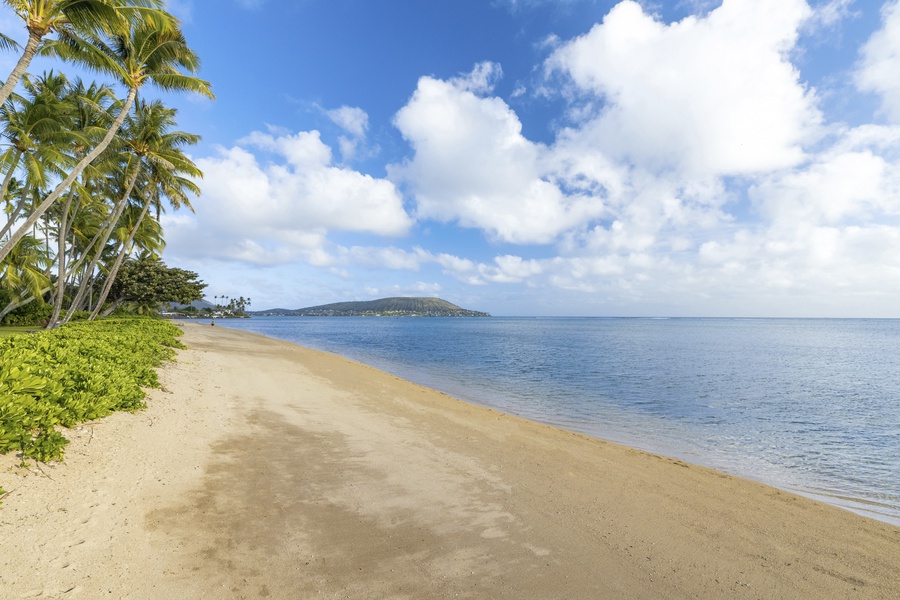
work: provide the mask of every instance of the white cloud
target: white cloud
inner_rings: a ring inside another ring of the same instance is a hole
[[[264,133],[256,131],[239,140],[237,144],[260,148],[277,154],[286,159],[290,166],[299,169],[317,170],[326,168],[332,161],[331,149],[321,141],[319,131],[303,132],[293,135],[287,132],[271,133]]]
[[[495,258],[495,266],[482,269],[482,273],[489,281],[494,282],[510,283],[523,281],[541,274],[544,270],[540,261],[534,260],[525,260],[518,256],[510,255],[503,255]]]
[[[368,127],[368,114],[363,110],[356,107],[343,106],[339,108],[326,111],[326,115],[336,124],[348,133],[355,138],[364,138]]]
[[[579,128],[578,135],[590,137],[589,143],[607,156],[655,171],[673,170],[694,177],[752,174],[798,164],[804,157],[803,143],[815,138],[821,119],[813,92],[803,86],[789,55],[797,39],[798,28],[812,13],[804,0],[731,0],[702,17],[690,17],[668,25],[645,13],[637,2],[626,0],[614,7],[590,32],[556,49],[547,62],[548,73],[563,73],[597,110],[593,118]]]
[[[405,270],[418,271],[422,263],[429,260],[429,254],[417,248],[412,251],[408,251],[395,247],[367,247],[355,246],[348,249],[341,249],[339,253],[343,262],[352,266],[376,269]]]
[[[474,94],[487,94],[493,91],[495,85],[502,76],[502,68],[498,63],[488,62],[477,63],[470,73],[451,79],[450,82],[456,89],[470,92]]]
[[[349,134],[340,136],[338,143],[344,163],[354,160],[359,152],[359,147],[365,143],[366,131],[369,127],[369,115],[362,109],[349,106],[342,107],[324,112],[335,124]]]
[[[339,137],[338,142],[341,156],[345,164],[354,160],[360,152],[360,147],[364,147],[369,121],[368,114],[360,108],[347,106],[343,106],[336,109],[324,110],[324,114],[347,134]]]
[[[765,216],[775,223],[798,223],[835,225],[845,223],[864,223],[900,215],[900,167],[868,148],[843,148],[839,146],[821,154],[808,168],[774,176],[751,188],[751,194]]]
[[[433,282],[414,282],[414,283],[402,285],[378,286],[365,287],[365,297],[371,298],[405,296],[430,296],[435,297],[439,295],[443,289],[441,285]],[[359,296],[353,296],[354,299],[359,298]]]
[[[900,0],[886,3],[882,11],[882,27],[873,34],[861,50],[861,60],[856,77],[856,83],[860,90],[874,93],[881,97],[883,112],[895,122],[900,122]]]
[[[583,194],[566,196],[551,179],[546,147],[528,140],[521,134],[521,124],[514,112],[500,98],[479,96],[476,92],[487,92],[497,70],[488,63],[476,67],[469,77],[445,81],[423,76],[411,100],[396,114],[395,123],[414,150],[415,156],[402,165],[393,165],[388,169],[392,180],[406,182],[415,196],[418,217],[443,221],[455,221],[464,226],[480,228],[498,240],[516,243],[548,243],[565,231],[603,213],[602,202]]]
[[[855,15],[854,4],[856,0],[830,0],[817,5],[813,9],[814,13],[811,19],[811,24],[818,29],[829,28]]]
[[[806,158],[804,144],[818,139],[822,119],[812,91],[805,89],[789,59],[800,26],[812,13],[803,0],[767,1],[763,11],[757,2],[733,0],[701,17],[691,17],[669,25],[657,21],[633,1],[621,2],[587,35],[559,45],[547,62],[548,73],[565,75],[578,92],[579,123],[561,131],[551,147],[525,139],[519,118],[502,99],[488,95],[501,70],[489,62],[477,66],[469,76],[443,81],[424,76],[407,105],[396,114],[395,123],[416,153],[408,162],[389,168],[391,179],[408,185],[415,198],[418,218],[439,220],[482,229],[498,241],[517,243],[561,243],[563,248],[622,253],[686,249],[694,232],[730,224],[726,206],[733,199],[720,178],[727,176],[758,176],[801,164]]]
[[[337,283],[326,294],[390,295],[468,290],[485,298],[509,298],[506,313],[659,314],[840,316],[900,316],[895,305],[900,283],[900,126],[867,125],[855,127],[824,119],[815,91],[805,85],[791,60],[812,48],[797,47],[798,31],[835,26],[853,7],[848,0],[819,1],[814,12],[803,0],[699,0],[681,3],[695,7],[699,15],[666,24],[633,1],[620,2],[589,34],[547,46],[546,88],[562,86],[566,123],[552,143],[540,144],[525,137],[519,115],[493,91],[502,71],[495,63],[480,63],[467,75],[443,80],[424,76],[394,122],[412,150],[408,160],[388,166],[390,182],[335,165],[334,153],[349,161],[368,129],[368,115],[361,109],[345,106],[324,113],[346,133],[331,150],[316,132],[257,131],[216,156],[200,160],[207,175],[198,208],[202,222],[180,214],[166,219],[177,235],[169,243],[198,254],[226,256],[257,264],[304,262],[309,273]],[[475,257],[476,249],[450,245],[434,250],[425,235],[400,248],[395,241],[342,246],[333,243],[333,231],[395,236],[407,232],[412,224],[395,185],[408,192],[417,218],[480,229],[497,246],[492,258]],[[898,2],[886,5],[883,25],[862,50],[856,84],[882,97],[886,114],[900,119],[900,90],[894,96],[900,26]],[[548,247],[523,251],[510,244],[540,244]]]
[[[189,254],[219,255],[264,264],[301,258],[313,263],[327,265],[332,259],[323,247],[330,232],[356,232],[387,236],[405,235],[413,221],[404,211],[402,198],[391,182],[348,169],[332,166],[331,149],[322,142],[317,131],[288,135],[254,132],[231,149],[221,148],[216,156],[197,159],[196,163],[204,173],[203,197],[194,203],[197,213],[196,219],[169,221],[167,229],[167,238],[175,253]],[[262,154],[269,153],[271,161],[263,162],[253,149]]]

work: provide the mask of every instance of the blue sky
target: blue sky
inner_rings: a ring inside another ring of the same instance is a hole
[[[204,61],[201,76],[212,82],[217,101],[175,97],[181,128],[204,136],[191,153],[205,174],[195,211],[166,214],[167,264],[195,270],[209,284],[208,295],[250,296],[254,310],[400,295],[439,296],[462,306],[501,315],[900,317],[900,2],[896,0],[684,0],[678,1],[524,0],[179,0],[168,7],[183,20],[186,37]]]

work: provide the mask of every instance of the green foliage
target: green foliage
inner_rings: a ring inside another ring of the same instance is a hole
[[[15,309],[6,315],[2,320],[2,325],[44,327],[47,323],[52,315],[53,307],[39,300],[36,300]]]
[[[162,304],[173,302],[183,304],[189,304],[194,301],[202,299],[206,284],[197,280],[197,273],[177,268],[167,267],[160,259],[150,256],[143,256],[137,259],[129,259],[122,266],[112,287],[111,297],[118,303],[128,303],[139,314],[150,313]]]
[[[182,347],[177,338],[181,331],[171,323],[150,319],[125,319],[72,323],[58,329],[30,335],[19,335],[0,339],[0,453],[16,451],[41,461],[60,458],[67,441],[55,427],[72,427],[81,422],[102,417],[119,410],[133,411],[144,407],[145,388],[159,386],[155,367],[172,358],[176,347]]]

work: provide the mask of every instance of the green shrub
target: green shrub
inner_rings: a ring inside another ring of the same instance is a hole
[[[182,332],[171,323],[150,319],[124,319],[72,323],[55,330],[29,335],[19,335],[0,339],[0,453],[19,450],[24,456],[43,461],[60,458],[67,440],[57,431],[56,426],[72,427],[78,423],[98,418],[120,410],[134,411],[144,407],[145,388],[159,386],[155,368],[173,357],[177,347],[182,347],[177,338]]]
[[[41,301],[33,301],[12,311],[2,319],[2,324],[12,326],[25,326],[44,327],[51,318],[53,310],[52,306]]]

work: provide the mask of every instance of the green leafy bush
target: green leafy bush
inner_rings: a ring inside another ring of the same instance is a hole
[[[34,301],[12,311],[2,319],[2,324],[12,326],[24,326],[45,327],[52,314],[53,307],[41,301]]]
[[[16,335],[0,339],[0,453],[19,450],[24,456],[43,461],[60,458],[67,441],[57,430],[57,426],[72,427],[77,423],[98,418],[120,410],[134,411],[144,407],[145,388],[159,386],[155,368],[174,356],[175,348],[182,347],[177,338],[182,332],[173,324],[155,319],[124,319],[71,323],[56,330],[27,335]]]

